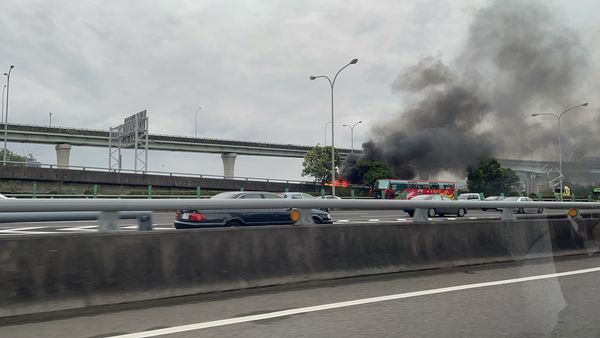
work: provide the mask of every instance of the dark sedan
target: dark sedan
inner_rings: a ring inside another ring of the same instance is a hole
[[[269,225],[277,225],[294,224],[290,217],[291,209],[279,208],[271,209],[209,210],[177,210],[176,215],[175,228],[180,229],[188,228],[207,227]],[[211,199],[283,199],[280,195],[268,192],[227,192],[215,195]],[[331,224],[332,221],[329,213],[315,209],[311,210],[313,221],[318,224]]]
[[[445,207],[443,208],[440,207],[436,208],[431,208],[427,210],[428,217],[433,217],[437,215],[439,216],[443,216],[447,214],[454,214],[460,217],[462,217],[467,213],[467,209],[463,208],[451,207]],[[452,201],[447,196],[435,194],[425,194],[421,195],[417,195],[410,200],[423,200],[446,201]],[[408,213],[410,217],[414,217],[414,209],[404,209],[404,211]]]

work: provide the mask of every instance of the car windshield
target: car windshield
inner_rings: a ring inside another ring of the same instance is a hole
[[[223,192],[225,193],[220,193],[211,197],[211,199],[235,199],[240,194],[237,192]]]

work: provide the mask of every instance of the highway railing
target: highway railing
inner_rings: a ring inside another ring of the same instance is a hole
[[[263,209],[282,208],[297,209],[302,216],[301,223],[312,223],[311,213],[310,209],[332,208],[339,209],[384,210],[414,210],[413,222],[424,222],[428,221],[427,211],[432,208],[441,208],[445,207],[470,209],[493,208],[501,209],[501,220],[508,221],[515,220],[514,210],[520,208],[575,209],[600,209],[600,203],[592,202],[531,202],[499,201],[489,202],[475,201],[375,200],[329,200],[317,199],[295,200],[291,199],[271,200],[261,200],[181,199],[177,200],[165,199],[148,199],[144,200],[134,199],[49,199],[44,200],[34,199],[6,199],[0,201],[0,213],[11,212],[72,212],[91,211],[102,212],[99,217],[100,229],[106,231],[117,230],[116,225],[119,213],[125,211],[171,211],[179,209],[204,210],[245,209]],[[576,217],[570,211],[569,216]]]

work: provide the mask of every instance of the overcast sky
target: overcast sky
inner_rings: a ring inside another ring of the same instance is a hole
[[[363,124],[355,127],[354,140],[355,147],[368,140],[372,128],[398,115],[404,104],[403,97],[392,93],[391,84],[401,71],[430,55],[449,60],[453,59],[464,44],[467,30],[474,13],[489,1],[404,1],[394,0],[376,1],[320,0],[292,1],[116,1],[63,1],[3,0],[0,18],[0,70],[15,64],[11,77],[9,122],[46,125],[52,112],[52,125],[106,130],[121,123],[126,116],[145,109],[148,113],[151,133],[194,136],[194,112],[200,107],[197,136],[202,137],[308,145],[323,144],[326,124],[330,120],[328,83],[323,80],[309,81],[308,75],[331,75],[353,58],[361,60],[341,73],[336,84],[336,146],[350,147],[350,131],[342,126],[362,120]],[[600,29],[600,5],[595,0],[571,0],[567,1],[545,1],[565,24],[575,30],[590,49],[593,64],[597,64]],[[221,174],[223,170],[220,155],[159,152],[151,152],[148,168],[152,170]],[[235,175],[295,179],[301,177],[301,159],[238,156]],[[108,149],[74,147],[71,152],[71,164],[104,167],[108,164]],[[56,163],[53,146],[10,143],[10,149],[22,154],[31,153],[44,163]],[[133,168],[133,156],[125,156],[124,168]],[[331,142],[328,128],[327,143]]]

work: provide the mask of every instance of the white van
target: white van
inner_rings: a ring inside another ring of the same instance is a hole
[[[482,199],[480,194],[476,193],[463,193],[458,196],[457,200],[470,200],[481,201]]]

